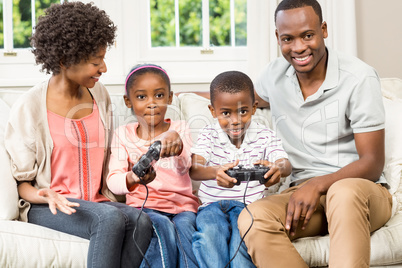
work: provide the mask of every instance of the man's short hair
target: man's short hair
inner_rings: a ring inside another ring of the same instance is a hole
[[[254,93],[254,88],[253,83],[249,76],[239,71],[228,71],[220,74],[216,76],[213,80],[210,85],[210,94],[211,104],[213,105],[215,100],[215,96],[221,92],[234,94],[240,92],[245,91],[249,91],[253,104],[255,100]]]
[[[276,24],[277,14],[280,11],[293,9],[311,6],[319,18],[321,24],[323,22],[322,11],[321,7],[317,0],[283,0],[283,1],[279,3],[275,11],[275,22]]]

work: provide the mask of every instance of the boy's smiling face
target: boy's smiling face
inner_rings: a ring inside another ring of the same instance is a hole
[[[222,129],[228,136],[231,142],[238,148],[239,148],[244,138],[246,132],[251,122],[251,117],[256,112],[257,102],[253,102],[252,98],[249,91],[245,90],[236,93],[220,92],[216,92],[214,100],[212,104],[209,108],[214,118],[217,118]]]

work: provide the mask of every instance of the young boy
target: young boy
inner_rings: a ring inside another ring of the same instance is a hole
[[[194,234],[192,247],[200,267],[225,267],[234,256],[234,259],[230,263],[232,267],[255,267],[252,262],[238,231],[237,222],[238,216],[245,206],[263,197],[263,193],[266,188],[279,182],[280,178],[288,176],[291,171],[291,166],[283,149],[280,141],[270,129],[251,120],[252,116],[256,112],[257,103],[254,98],[254,88],[251,79],[243,73],[236,71],[230,71],[219,74],[212,82],[210,86],[210,94],[211,102],[209,108],[213,116],[219,122],[207,126],[201,130],[196,144],[192,150],[193,165],[189,173],[192,179],[202,181],[198,192],[202,205],[198,211],[196,220],[197,230]],[[263,177],[269,180],[264,185],[256,181],[242,182],[237,186],[233,185],[237,180],[227,175],[225,171],[240,164],[245,168],[251,168],[256,164],[269,166],[270,170]]]

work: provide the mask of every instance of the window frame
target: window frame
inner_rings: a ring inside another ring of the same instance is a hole
[[[142,0],[137,2],[137,8],[142,11],[138,19],[138,23],[142,28],[147,30],[142,32],[142,42],[138,42],[139,50],[139,63],[154,63],[164,65],[171,74],[173,82],[182,83],[205,83],[209,82],[219,73],[225,70],[234,69],[242,71],[246,71],[248,57],[247,46],[234,46],[233,41],[231,46],[209,47],[209,31],[203,31],[203,47],[181,47],[176,45],[175,47],[151,47],[150,0]],[[202,0],[203,4],[202,9],[209,14],[209,0]],[[202,21],[204,30],[207,24],[209,30],[209,15],[206,19],[204,15]],[[188,71],[192,69],[195,70],[203,70],[195,74],[191,75]],[[178,65],[173,69],[172,63],[176,63]],[[235,6],[231,5],[232,13]]]
[[[102,84],[119,86],[123,84],[126,74],[134,65],[144,63],[154,63],[160,65],[168,71],[172,84],[185,86],[198,84],[202,85],[209,84],[216,75],[226,70],[236,70],[247,72],[248,54],[248,47],[214,47],[212,55],[208,49],[203,55],[200,47],[173,47],[151,48],[150,43],[151,37],[150,33],[149,0],[140,0],[130,1],[122,0],[118,1],[102,0],[81,0],[85,3],[93,2],[99,8],[105,10],[117,27],[117,36],[115,44],[108,50],[105,61],[109,70],[102,77]],[[0,49],[0,87],[30,87],[51,76],[40,71],[40,66],[36,65],[34,56],[29,48],[25,49],[12,49],[18,54],[14,56],[4,56],[5,49]]]

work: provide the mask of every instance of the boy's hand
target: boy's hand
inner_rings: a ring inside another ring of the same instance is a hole
[[[66,214],[71,215],[71,214],[76,212],[76,210],[72,207],[79,207],[80,205],[81,204],[75,202],[71,202],[68,200],[63,196],[50,189],[41,189],[39,190],[38,190],[37,194],[44,199],[49,204],[49,208],[52,214],[56,215],[58,210]]]
[[[225,171],[238,165],[239,161],[239,160],[234,161],[236,162],[226,164],[221,166],[218,170],[216,176],[217,184],[222,187],[229,188],[233,188],[235,183],[238,181],[236,179],[231,177],[225,173]]]
[[[269,180],[264,184],[266,188],[267,187],[268,187],[278,183],[281,179],[282,175],[281,168],[273,163],[266,160],[260,160],[256,162],[255,161],[254,165],[261,165],[269,168],[268,172],[264,174],[264,178]]]
[[[182,140],[177,132],[173,130],[168,130],[170,131],[165,132],[163,136],[161,138],[161,143],[162,143],[160,156],[163,157],[168,157],[173,156],[180,155],[183,149],[183,144]]]

